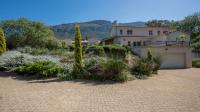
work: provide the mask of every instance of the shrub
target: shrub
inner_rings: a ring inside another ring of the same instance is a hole
[[[121,82],[129,81],[134,79],[134,77],[128,72],[130,71],[122,71],[122,73],[118,75],[118,76],[114,78],[114,81]]]
[[[18,48],[17,50],[22,53],[28,53],[34,55],[56,55],[70,57],[71,57],[71,58],[75,55],[71,53],[73,52],[68,52],[67,49],[56,49],[50,50],[46,48],[37,48],[25,47],[23,48]]]
[[[132,74],[134,74],[136,78],[142,79],[147,77],[151,75],[152,71],[152,67],[150,62],[146,59],[144,58],[142,58],[138,60],[137,65],[132,68]]]
[[[82,39],[80,29],[81,28],[77,25],[76,24],[75,31],[75,48],[74,53],[75,59],[73,71],[73,74],[76,75],[80,73],[82,69],[82,42],[81,44]]]
[[[60,57],[59,61],[62,63],[70,63],[74,62],[74,53],[72,52],[64,52],[63,56],[61,57]]]
[[[4,54],[0,56],[0,68],[6,68],[3,70],[10,70],[20,66],[26,63],[31,62],[32,62],[33,58],[33,57],[27,54],[23,54],[19,52],[15,51],[7,51],[9,52],[5,52]]]
[[[160,62],[159,58],[153,58],[153,65],[152,63],[153,73],[156,74],[157,74],[159,69],[160,69]]]
[[[109,59],[105,60],[107,59],[102,59],[96,60],[92,59],[94,60],[91,60],[85,64],[85,70],[86,68],[90,75],[90,78],[94,79],[107,80],[120,81],[125,82],[123,81],[131,80],[132,78],[132,77],[128,72],[128,68],[126,64],[122,61],[121,60]]]
[[[192,66],[195,67],[200,68],[200,58],[196,58],[192,60]]]
[[[4,29],[0,28],[0,55],[6,51],[6,41],[3,30]]]
[[[126,48],[118,45],[105,45],[104,47],[103,45],[104,51],[105,52],[107,56],[111,57],[120,58],[125,58],[127,53],[128,52]]]
[[[148,48],[147,55],[147,61],[148,59],[151,63],[153,61],[153,57],[152,52],[150,48]]]
[[[74,45],[68,45],[69,52],[70,51],[74,51],[75,47],[74,49]]]
[[[149,61],[149,58],[140,58],[137,62],[135,66],[132,67],[131,71],[133,75],[135,75],[136,78],[143,79],[148,77],[152,75],[153,74],[157,74],[158,70],[159,70],[160,66],[159,60],[155,58],[153,58],[153,61]]]
[[[33,75],[39,78],[42,78],[55,77],[64,71],[63,70],[63,69],[55,64],[56,63],[53,63],[49,61],[34,61],[36,62],[26,64],[22,66],[21,66],[15,70],[16,73],[21,74]]]
[[[50,49],[57,49],[61,47],[62,46],[60,42],[56,39],[54,38],[50,38],[52,39],[47,39],[45,42],[45,46],[43,47]]]
[[[17,52],[18,51],[22,53],[28,53],[33,55],[37,55],[48,54],[49,50],[46,48],[32,48],[28,46],[27,46],[23,48],[17,48]]]
[[[127,66],[126,65],[123,61],[119,60],[109,59],[107,62],[101,63],[105,73],[107,77],[111,76],[112,79],[113,77],[112,78],[113,74],[119,74],[125,69],[126,69]]]
[[[100,56],[104,56],[105,54],[103,46],[92,45],[94,46],[90,46],[86,51],[86,53],[92,53],[92,54]]]
[[[86,51],[86,53],[92,53],[96,55],[103,56],[105,55],[112,58],[125,58],[127,53],[128,53],[128,50],[124,47],[116,45],[110,45],[100,46],[94,45],[96,46],[90,46]]]

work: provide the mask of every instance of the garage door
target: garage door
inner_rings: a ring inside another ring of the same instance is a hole
[[[185,54],[184,53],[181,53],[177,54],[166,54],[162,56],[161,57],[161,68],[168,69],[166,68],[170,69],[183,68],[185,68]]]

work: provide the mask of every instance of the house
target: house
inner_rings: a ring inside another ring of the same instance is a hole
[[[166,68],[170,69],[179,68],[188,68],[192,67],[191,60],[192,60],[191,56],[190,41],[190,34],[178,31],[176,29],[167,27],[157,27],[137,26],[132,26],[120,24],[115,23],[114,25],[113,23],[111,34],[111,38],[105,39],[104,39],[100,42],[105,45],[106,44],[116,44],[128,46],[132,49],[132,51],[139,55],[139,56],[144,57],[146,56],[147,48],[151,48],[152,51],[155,57],[159,58],[161,63],[161,68]]]

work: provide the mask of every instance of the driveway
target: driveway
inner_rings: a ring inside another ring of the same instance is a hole
[[[189,69],[169,70],[160,70],[159,74],[146,80],[136,80],[125,83],[120,83],[88,81],[83,80],[69,81],[65,81],[57,79],[45,80],[33,80],[25,77],[13,75],[9,73],[0,72],[0,112],[200,112],[200,69],[193,68]]]

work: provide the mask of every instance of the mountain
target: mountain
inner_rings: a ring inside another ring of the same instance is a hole
[[[139,21],[137,22],[125,23],[119,23],[123,25],[136,26],[145,26],[145,22],[141,22]]]
[[[100,39],[107,38],[110,36],[111,29],[112,27],[112,23],[111,21],[101,20],[95,20],[93,21],[86,22],[80,23],[79,23],[82,35],[82,36],[84,39],[86,35],[90,38],[96,38],[100,40]],[[75,24],[78,24],[76,23],[70,23],[66,24],[62,24],[60,25],[51,26],[51,28],[54,32],[56,37],[59,39],[70,39],[74,38],[74,28]],[[143,26],[146,24],[143,22],[133,22],[129,23],[119,23],[121,24],[128,25],[139,26]]]

